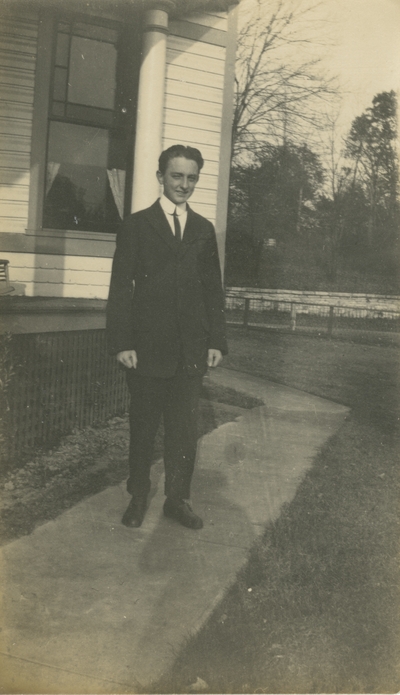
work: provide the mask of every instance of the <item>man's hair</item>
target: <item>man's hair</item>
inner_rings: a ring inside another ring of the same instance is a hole
[[[204,161],[200,151],[196,148],[179,144],[171,146],[162,152],[159,158],[159,170],[163,176],[164,175],[170,160],[176,157],[183,157],[189,160],[193,160],[197,163],[199,171],[201,170],[204,164]]]

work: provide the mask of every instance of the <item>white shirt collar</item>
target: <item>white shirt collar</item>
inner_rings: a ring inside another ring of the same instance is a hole
[[[177,215],[180,216],[186,213],[187,209],[186,202],[176,205],[168,198],[163,194],[160,199],[160,205],[166,214],[173,215],[176,208],[177,211]]]

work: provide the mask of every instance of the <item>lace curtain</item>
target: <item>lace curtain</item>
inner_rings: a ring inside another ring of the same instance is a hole
[[[120,218],[123,219],[124,209],[124,199],[125,183],[126,171],[119,169],[112,169],[107,171],[107,173],[110,185],[111,190],[113,194],[114,199]]]
[[[46,196],[47,196],[51,188],[60,168],[61,164],[56,162],[48,162],[47,166],[46,179]]]

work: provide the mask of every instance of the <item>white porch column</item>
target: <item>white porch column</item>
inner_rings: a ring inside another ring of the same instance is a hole
[[[168,29],[168,9],[173,8],[173,2],[165,2],[161,1],[156,7],[145,12],[144,21],[143,49],[139,80],[137,121],[136,129],[132,200],[132,212],[145,208],[152,204],[159,194],[159,185],[155,175],[158,168],[158,158],[161,152],[162,142],[166,58],[166,45]]]

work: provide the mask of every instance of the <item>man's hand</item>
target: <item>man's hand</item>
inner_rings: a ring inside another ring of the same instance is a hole
[[[125,367],[131,369],[132,367],[136,370],[138,360],[137,359],[137,355],[136,351],[132,350],[125,350],[127,351],[122,351],[117,354],[117,361],[121,363]]]
[[[216,349],[209,349],[208,352],[207,366],[214,368],[218,366],[222,360],[223,359],[221,351]]]

